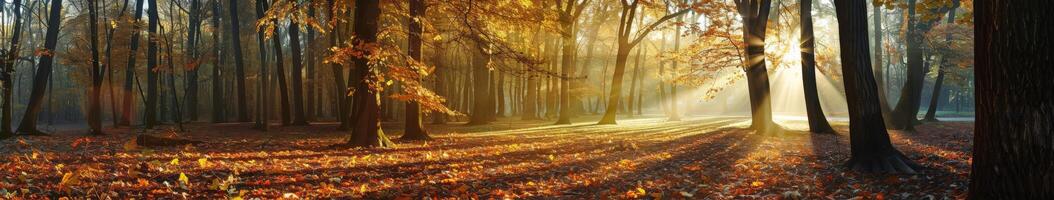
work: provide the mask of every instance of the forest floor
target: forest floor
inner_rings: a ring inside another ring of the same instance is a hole
[[[158,198],[230,199],[320,198],[419,199],[429,197],[447,198],[614,199],[881,199],[965,199],[971,155],[972,122],[929,123],[920,126],[917,133],[891,131],[894,144],[909,157],[927,168],[915,175],[861,174],[846,170],[841,164],[850,156],[846,123],[835,123],[838,135],[811,134],[803,131],[805,122],[786,121],[781,123],[790,131],[774,136],[762,136],[747,129],[749,119],[729,117],[691,117],[678,122],[668,122],[662,117],[621,119],[618,125],[594,125],[595,117],[582,116],[572,125],[551,125],[551,121],[522,121],[510,118],[485,126],[425,125],[435,139],[427,142],[396,141],[398,147],[377,149],[334,149],[329,146],[345,141],[346,133],[337,131],[334,123],[319,123],[304,127],[277,127],[266,133],[250,129],[248,124],[188,124],[187,132],[177,133],[168,128],[144,132],[203,141],[203,144],[149,149],[131,142],[143,130],[113,129],[105,136],[89,137],[80,132],[62,132],[50,137],[20,137],[0,142],[0,197],[33,199],[75,196],[153,199]],[[399,135],[398,124],[385,124],[387,132],[395,138]]]

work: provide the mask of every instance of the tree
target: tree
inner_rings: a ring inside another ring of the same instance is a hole
[[[243,56],[239,30],[240,28],[240,22],[238,18],[238,5],[239,0],[230,0],[228,5],[231,18],[230,19],[232,26],[230,39],[233,43],[233,50],[235,62],[235,75],[236,93],[238,113],[238,122],[249,122],[246,94],[245,75]]]
[[[1054,21],[1049,20],[1049,12],[1054,3],[1047,1],[1035,1],[973,0],[975,44],[975,64],[974,68],[977,110],[973,151],[973,161],[970,178],[969,199],[1050,199],[1054,198],[1054,150],[1054,103],[1054,94],[1050,91],[1054,84],[1050,79],[1054,74],[1054,68],[1049,67],[1054,60],[1050,55],[1054,54],[1050,47],[1054,44],[1048,37],[1054,33]]]
[[[186,64],[190,66],[186,73],[187,78],[186,87],[186,108],[190,120],[194,121],[198,120],[198,108],[199,102],[198,93],[199,85],[198,87],[199,68],[201,61],[199,57],[198,48],[197,44],[200,39],[201,31],[200,27],[202,19],[200,0],[191,0],[190,3],[191,4],[189,14],[186,48],[187,53],[189,56],[191,62]]]
[[[479,44],[477,51],[472,51],[472,62],[471,66],[472,70],[473,93],[475,98],[470,120],[466,125],[482,125],[489,124],[491,118],[495,113],[490,105],[494,102],[485,100],[486,98],[493,97],[489,90],[490,81],[490,73],[487,65],[491,62],[491,57],[487,52],[487,48]]]
[[[223,43],[220,36],[221,17],[220,0],[214,0],[212,3],[212,9],[213,15],[212,20],[213,36],[213,52],[214,56],[213,61],[213,69],[211,77],[212,85],[212,122],[217,123],[226,122],[225,108],[224,103],[223,81],[222,79],[223,51],[221,51]]]
[[[745,52],[746,58],[744,65],[748,86],[752,117],[752,121],[751,128],[759,132],[769,133],[779,129],[772,121],[768,73],[765,61],[765,35],[767,27],[768,18],[771,7],[771,0],[735,0],[736,7],[743,21],[743,40],[746,45]]]
[[[919,122],[917,117],[921,102],[921,95],[926,72],[926,68],[923,57],[924,52],[922,47],[924,38],[922,35],[930,30],[939,17],[926,17],[933,13],[945,13],[950,7],[946,5],[937,5],[930,3],[917,4],[915,0],[908,0],[907,30],[905,34],[906,41],[907,69],[907,74],[905,82],[902,88],[901,95],[896,106],[892,112],[891,124],[893,129],[914,130],[914,125]],[[919,10],[923,12],[918,14]]]
[[[622,99],[621,94],[622,83],[628,57],[631,50],[658,26],[671,19],[687,13],[693,10],[689,6],[678,11],[664,15],[651,23],[638,29],[634,29],[633,26],[637,14],[645,14],[639,9],[641,0],[633,0],[632,2],[624,0],[621,2],[622,8],[620,16],[619,25],[616,34],[617,45],[615,66],[612,78],[611,91],[609,95],[604,115],[598,124],[615,124],[620,101]]]
[[[835,4],[838,24],[840,52],[846,96],[850,120],[850,138],[851,156],[845,165],[852,169],[865,172],[892,172],[915,173],[919,166],[905,156],[892,145],[884,124],[878,100],[877,85],[872,72],[867,35],[866,0],[836,0]]]
[[[590,0],[556,0],[559,18],[559,32],[562,42],[561,75],[560,79],[561,83],[560,92],[560,110],[559,117],[556,124],[571,124],[570,119],[572,112],[570,100],[570,91],[575,63],[575,57],[577,50],[577,35],[578,31],[576,26],[578,19]]]
[[[271,97],[266,94],[271,91],[269,90],[270,80],[270,75],[267,67],[266,40],[265,31],[260,29],[257,33],[257,40],[259,55],[260,66],[259,73],[260,77],[258,81],[258,92],[257,96],[259,100],[257,105],[256,128],[266,132],[269,128],[269,112],[272,104],[270,103]],[[266,4],[264,0],[256,0],[255,3],[257,20],[263,20],[265,16]]]
[[[304,104],[303,79],[302,75],[303,63],[303,55],[301,54],[300,25],[295,21],[291,21],[287,30],[289,35],[289,40],[291,52],[292,62],[291,77],[292,75],[292,87],[293,107],[292,109],[293,113],[292,125],[308,125],[305,112]]]
[[[148,0],[149,5],[147,9],[148,15],[148,32],[147,75],[147,92],[144,124],[148,129],[158,124],[157,118],[158,100],[158,79],[156,74],[158,73],[158,43],[160,36],[158,33],[159,19],[156,0]]]
[[[20,48],[20,40],[22,32],[22,27],[23,23],[21,10],[22,4],[22,0],[14,0],[13,4],[14,22],[12,36],[9,47],[3,61],[3,65],[0,69],[0,81],[2,81],[3,86],[2,100],[3,102],[0,114],[0,139],[11,136],[13,135],[12,128],[12,112],[13,108],[12,104],[13,98],[12,93],[13,89],[13,83],[12,74],[14,71],[15,62],[18,57]]]
[[[936,118],[936,112],[939,105],[938,100],[940,99],[942,87],[945,77],[944,67],[949,65],[949,56],[942,56],[940,64],[937,67],[937,76],[932,87],[932,91],[928,108],[926,113],[924,117],[924,121],[933,122],[939,121]],[[956,10],[959,6],[959,0],[953,0],[953,5],[946,18],[946,24],[950,24],[954,23],[956,12]],[[951,43],[952,38],[950,30],[945,36],[945,40],[949,43]]]
[[[812,0],[801,0],[800,5],[801,31],[801,41],[802,73],[807,113],[810,131],[814,133],[831,133],[835,132],[826,119],[819,101],[815,73],[816,62],[815,57],[815,40],[813,32],[812,16],[811,15],[812,10],[811,8]]]
[[[139,20],[141,17],[143,10],[143,0],[136,0],[135,13],[133,20],[134,23],[130,46],[125,71],[125,78],[123,86],[122,109],[121,114],[120,125],[131,125],[132,118],[134,107],[134,93],[133,89],[135,77],[136,56],[138,53],[140,34],[140,27]]]
[[[362,56],[351,58],[356,66],[353,70],[357,72],[354,97],[356,99],[354,107],[359,108],[355,113],[355,125],[352,130],[348,145],[362,147],[388,147],[394,145],[384,133],[380,125],[380,96],[378,91],[370,85],[377,81],[378,73],[372,69],[376,63],[369,63],[368,58],[374,52],[364,51]],[[355,0],[353,34],[359,44],[368,44],[376,42],[381,9],[379,5],[379,0]]]
[[[48,85],[48,81],[52,71],[52,65],[54,60],[55,50],[58,40],[59,30],[62,19],[61,11],[62,7],[62,0],[52,0],[45,35],[45,52],[40,54],[39,64],[33,80],[33,84],[29,102],[23,116],[17,132],[28,135],[45,135],[47,134],[37,129],[37,121],[40,110],[43,103],[43,96]]]
[[[91,82],[91,86],[89,89],[88,121],[91,129],[90,132],[93,135],[103,135],[102,124],[102,115],[100,95],[101,93],[103,80],[106,70],[100,63],[100,58],[98,40],[98,19],[97,6],[95,0],[88,0],[87,5],[89,12],[89,37],[91,53],[91,68],[90,72]]]
[[[410,22],[408,28],[409,32],[408,37],[408,48],[407,52],[412,59],[418,61],[421,59],[421,50],[422,42],[421,38],[422,32],[422,19],[426,11],[424,0],[409,0],[409,6]],[[426,140],[431,138],[423,127],[422,122],[421,109],[419,103],[409,100],[406,104],[405,112],[404,135],[400,138],[410,140]]]

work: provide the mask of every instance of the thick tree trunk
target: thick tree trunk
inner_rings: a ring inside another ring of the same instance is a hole
[[[351,139],[348,141],[349,145],[359,147],[389,147],[394,145],[383,132],[380,125],[380,96],[377,92],[370,88],[368,84],[376,78],[377,74],[372,73],[367,58],[370,53],[366,51],[365,56],[353,59],[357,67],[355,69],[358,73],[355,96],[361,100],[356,101],[357,107],[362,109],[357,111],[355,116],[356,124],[352,131]],[[376,42],[377,36],[378,26],[381,9],[379,5],[379,0],[356,0],[355,5],[353,31],[356,40],[367,43]]]
[[[867,37],[866,0],[839,0],[835,2],[839,29],[842,66],[848,108],[850,117],[850,137],[851,157],[845,165],[855,170],[866,172],[915,173],[919,166],[913,162],[893,147],[883,122],[880,107],[878,103],[877,85],[874,79],[871,64]]]
[[[816,64],[814,51],[815,45],[811,12],[811,8],[812,0],[801,0],[800,6],[801,27],[801,35],[802,41],[801,45],[802,53],[802,74],[808,120],[810,132],[817,133],[833,133],[834,131],[829,124],[824,114],[819,100],[816,82],[815,69]]]
[[[1050,10],[1054,5],[1051,1],[1022,1],[987,0],[974,2],[975,60],[976,91],[977,117],[974,137],[973,156],[969,194],[969,199],[1054,199],[1054,153],[1054,108],[1054,94],[1051,90],[1054,86],[1054,69],[1050,65],[1054,60],[1054,52],[1050,47],[1054,45],[1049,36],[1054,34],[1054,21],[1049,20]]]
[[[745,51],[746,57],[744,70],[746,74],[752,117],[752,121],[751,128],[759,132],[766,133],[770,133],[779,129],[772,121],[772,113],[770,98],[770,88],[767,69],[765,61],[765,35],[771,3],[771,0],[751,0],[738,5],[744,23],[743,28],[744,41],[747,45]]]
[[[287,30],[289,34],[292,62],[291,77],[292,75],[292,92],[293,102],[292,109],[293,113],[292,125],[308,125],[305,112],[304,103],[303,80],[302,74],[303,64],[300,35],[299,26],[297,22],[292,22]]]
[[[412,59],[420,61],[421,57],[422,42],[421,38],[422,30],[423,29],[421,19],[425,15],[426,8],[424,4],[424,0],[409,0],[410,21],[408,29],[409,30],[408,39],[408,54]],[[411,100],[406,103],[405,115],[404,134],[401,138],[408,140],[426,140],[431,138],[423,128],[420,104]]]
[[[482,50],[474,50],[473,54],[472,63],[473,86],[472,90],[474,99],[472,104],[473,106],[470,120],[466,125],[482,125],[489,124],[491,116],[494,114],[494,110],[488,105],[494,101],[488,100],[493,97],[488,90],[490,83],[490,74],[487,65],[490,61],[490,56],[482,52]]]
[[[55,53],[55,48],[57,44],[61,19],[62,0],[52,0],[48,20],[48,26],[45,35],[45,49],[49,52],[45,54],[40,54],[39,65],[33,79],[33,85],[28,104],[17,132],[22,134],[35,135],[45,134],[37,129],[37,121],[40,110],[43,103],[43,96],[47,87],[52,71],[52,66]]]
[[[246,95],[245,73],[244,64],[241,41],[240,38],[240,22],[238,18],[239,0],[230,0],[229,3],[232,29],[231,30],[231,41],[233,41],[233,46],[231,47],[233,50],[235,62],[235,78],[238,115],[238,122],[249,122],[250,120],[248,114],[248,101]]]

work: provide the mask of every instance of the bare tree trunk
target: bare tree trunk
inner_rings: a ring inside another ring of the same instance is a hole
[[[768,18],[771,5],[771,0],[747,0],[747,2],[738,3],[737,6],[743,19],[743,31],[744,41],[747,45],[745,51],[746,56],[745,65],[746,78],[748,85],[752,117],[752,121],[751,128],[759,132],[766,133],[770,133],[779,130],[777,126],[772,120],[768,73],[765,61],[765,35]]]
[[[970,176],[969,199],[1054,199],[1054,147],[1054,100],[1054,94],[1050,91],[1054,86],[1054,69],[1050,65],[1054,52],[1050,47],[1054,45],[1049,36],[1054,33],[1054,22],[1050,20],[1050,8],[1054,7],[1051,1],[1022,1],[986,0],[973,2],[975,42],[975,78],[977,113],[973,150],[973,159]]]
[[[940,99],[943,81],[945,77],[943,67],[949,64],[948,61],[949,60],[947,56],[942,56],[940,64],[937,67],[937,72],[938,74],[935,80],[927,112],[923,121],[934,122],[938,121],[935,116],[939,105],[938,100]],[[958,7],[958,0],[953,1],[956,5],[950,10],[945,23],[950,24],[954,23],[956,11]],[[951,34],[950,32],[945,35],[945,38],[950,44],[951,40]]]
[[[264,131],[268,131],[269,125],[270,101],[272,97],[268,95],[270,91],[269,87],[270,83],[270,75],[267,66],[266,41],[265,34],[262,30],[257,32],[257,40],[259,55],[260,68],[258,74],[259,78],[258,83],[258,93],[257,91],[258,103],[255,124],[255,128]],[[256,12],[257,20],[261,20],[265,17],[266,7],[264,0],[256,0]]]
[[[291,22],[287,30],[289,34],[292,62],[291,77],[292,75],[292,83],[293,113],[292,125],[308,125],[306,117],[304,105],[303,78],[302,76],[303,62],[301,51],[299,24],[295,22]]]
[[[213,52],[215,57],[213,60],[213,69],[211,78],[212,86],[212,122],[217,123],[226,122],[224,98],[222,74],[221,65],[223,64],[222,59],[225,57],[221,55],[221,49],[223,49],[223,43],[220,39],[219,30],[220,32],[220,4],[219,0],[214,0],[212,7],[213,16],[212,21],[212,27],[214,31],[212,36],[214,44],[213,47]],[[134,41],[137,38],[133,38]]]
[[[351,138],[348,142],[349,145],[360,147],[388,147],[394,145],[383,132],[380,126],[380,109],[379,95],[369,87],[368,82],[372,79],[376,78],[376,74],[372,74],[366,58],[370,53],[366,51],[365,56],[353,59],[357,67],[355,69],[360,77],[357,80],[355,97],[361,99],[355,102],[360,110],[357,111],[355,117],[356,123],[353,129]],[[377,38],[378,23],[380,15],[381,9],[379,5],[379,0],[356,0],[355,5],[353,31],[356,39],[366,43],[375,42]]]
[[[231,47],[233,50],[235,62],[235,78],[237,101],[238,122],[249,122],[250,120],[248,114],[248,101],[246,95],[245,73],[241,41],[240,38],[240,22],[238,18],[238,4],[239,0],[230,0],[229,4],[232,28],[231,31],[231,41],[233,41],[233,46]]]
[[[408,53],[411,58],[415,60],[421,60],[421,53],[422,44],[421,35],[423,31],[422,23],[420,18],[423,17],[426,11],[424,0],[409,0],[410,21],[408,29],[409,30],[408,39]],[[410,140],[426,140],[431,138],[423,128],[420,104],[411,100],[406,103],[405,116],[404,135],[400,138]]]
[[[157,76],[158,56],[158,39],[160,36],[158,33],[159,19],[156,0],[148,0],[149,5],[147,9],[148,17],[148,37],[147,80],[147,93],[144,125],[148,128],[152,128],[158,124],[157,116],[158,106],[158,80]]]
[[[877,85],[874,79],[870,60],[867,36],[866,2],[862,0],[837,0],[835,4],[839,29],[842,66],[847,103],[850,117],[850,136],[851,158],[847,161],[846,166],[859,171],[868,172],[915,173],[919,166],[906,157],[891,144],[889,136],[885,128],[878,102]]]
[[[815,40],[813,30],[811,11],[812,0],[801,0],[800,4],[801,30],[801,35],[802,41],[801,45],[802,53],[802,74],[808,120],[810,132],[817,133],[833,133],[834,131],[829,124],[825,116],[819,100],[816,82],[815,71],[816,62],[815,59]]]
[[[186,107],[190,121],[198,121],[198,107],[199,103],[198,92],[199,88],[198,83],[199,70],[202,63],[198,52],[197,45],[200,39],[201,32],[200,27],[202,21],[201,16],[200,0],[191,0],[191,6],[189,16],[189,24],[187,27],[189,30],[187,34],[187,50],[191,60],[192,68],[188,68],[186,73],[187,79],[186,83],[187,87],[185,95],[187,100]]]

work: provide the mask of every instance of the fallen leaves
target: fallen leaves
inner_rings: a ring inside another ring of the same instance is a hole
[[[196,132],[182,133],[180,137],[206,141],[225,141],[221,144],[207,143],[188,148],[184,146],[142,148],[132,136],[119,134],[87,138],[61,135],[50,138],[21,138],[8,144],[16,150],[0,158],[0,196],[30,199],[49,198],[48,194],[81,197],[102,197],[108,194],[100,191],[120,191],[141,199],[161,198],[220,199],[333,199],[377,198],[384,199],[459,198],[496,199],[538,198],[601,199],[825,199],[848,199],[856,197],[867,199],[892,199],[934,197],[956,199],[964,195],[970,157],[969,147],[945,144],[970,144],[968,132],[950,130],[970,129],[957,124],[946,124],[940,128],[920,126],[920,134],[909,135],[894,133],[892,138],[898,147],[921,164],[941,170],[915,177],[864,175],[842,170],[839,166],[848,155],[846,135],[791,134],[785,137],[761,137],[736,128],[719,131],[713,129],[737,122],[698,121],[630,123],[614,126],[595,126],[533,130],[529,126],[489,127],[483,132],[444,134],[426,143],[407,143],[391,149],[328,149],[318,148],[343,141],[346,133],[331,131],[332,126],[295,127],[294,131],[319,134],[265,135],[243,128],[190,126]],[[462,131],[468,127],[440,126],[442,130]],[[668,131],[667,126],[691,131]],[[933,138],[952,138],[941,142]]]

